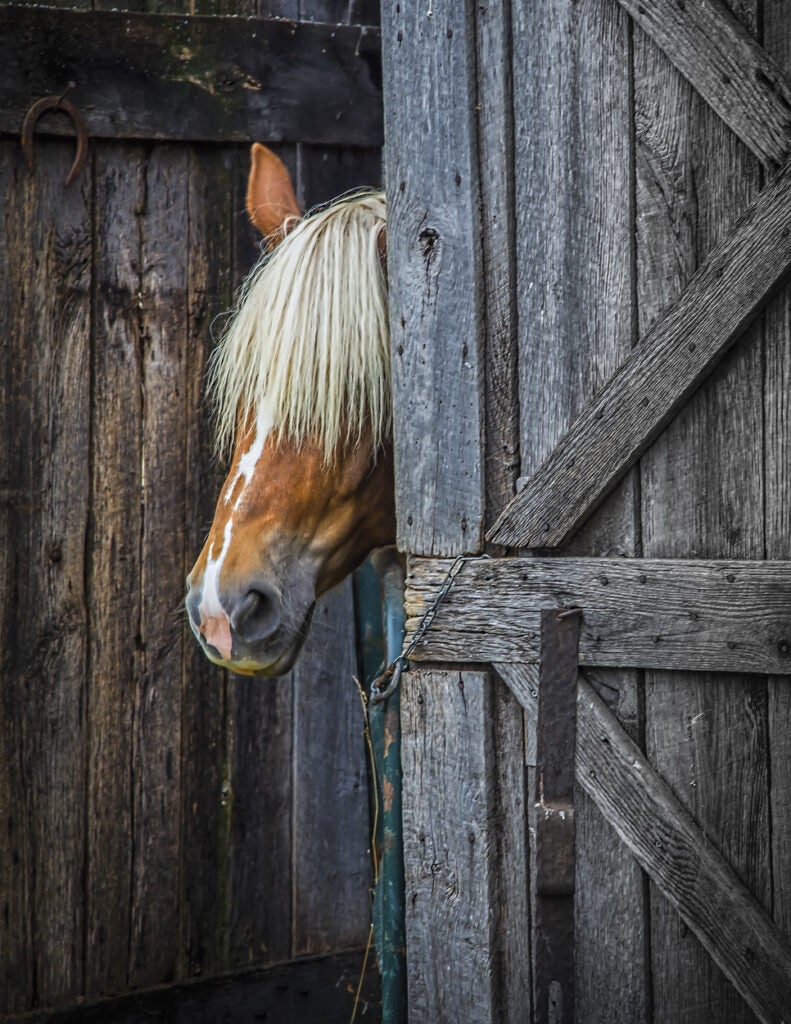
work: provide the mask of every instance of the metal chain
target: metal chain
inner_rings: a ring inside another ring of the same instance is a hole
[[[402,673],[407,667],[410,654],[422,640],[435,619],[441,604],[452,587],[464,564],[468,562],[489,559],[490,555],[485,553],[478,555],[461,555],[456,558],[448,570],[437,594],[429,608],[425,611],[405,651],[388,666],[382,674],[372,685],[372,702],[378,703],[384,700],[392,694],[399,684]]]

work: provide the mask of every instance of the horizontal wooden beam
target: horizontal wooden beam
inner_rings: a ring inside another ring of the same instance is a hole
[[[209,141],[286,141],[373,147],[383,142],[379,29],[233,17],[188,17],[1,5],[0,10],[0,131],[19,134],[26,110],[41,96],[61,94],[71,80],[77,86],[68,96],[84,115],[91,137]],[[72,130],[66,118],[53,113],[40,120],[39,133],[67,134]]]
[[[575,558],[473,560],[462,567],[426,635],[410,657],[416,660],[464,662],[538,662],[541,608],[576,606],[584,609],[578,654],[581,665],[791,675],[791,562],[711,561]],[[452,562],[448,560],[411,559],[406,592],[407,642],[435,598]]]
[[[619,0],[621,5],[664,52],[669,59],[721,118],[767,167],[774,170],[786,160],[791,152],[791,85],[782,69],[720,0],[680,3],[676,0]]]
[[[789,942],[647,760],[592,687],[581,675],[578,682],[577,716],[576,779],[588,793],[619,836],[762,1022],[773,1024],[788,1019],[788,1008],[791,1004],[791,948]],[[534,676],[521,665],[493,665],[532,719],[537,715]]]
[[[713,250],[679,298],[671,304],[600,392],[594,397],[525,486],[509,503],[488,536],[495,543],[534,549],[561,547],[637,460],[747,328],[785,278],[791,265],[791,161],[763,190],[723,241]]]

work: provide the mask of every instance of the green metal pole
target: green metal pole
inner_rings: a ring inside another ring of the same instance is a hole
[[[382,701],[369,701],[369,722],[377,770],[381,831],[377,841],[381,852],[378,884],[374,898],[374,934],[382,981],[382,1024],[407,1024],[405,916],[405,888],[403,855],[400,705],[400,687],[396,686],[393,692]],[[403,568],[395,550],[377,554],[374,563],[380,583],[384,607],[385,665],[391,665],[402,654],[405,624]]]

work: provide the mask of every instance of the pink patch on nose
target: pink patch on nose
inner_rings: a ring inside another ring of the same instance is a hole
[[[223,660],[230,661],[232,648],[232,640],[229,621],[225,616],[214,616],[206,618],[201,624],[200,631],[208,642],[219,652]]]

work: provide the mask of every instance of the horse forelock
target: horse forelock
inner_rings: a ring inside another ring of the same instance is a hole
[[[217,450],[224,453],[233,443],[239,424],[248,422],[265,405],[277,434],[298,445],[310,438],[320,443],[328,463],[341,445],[357,442],[369,432],[375,449],[388,436],[391,425],[390,367],[386,279],[379,251],[380,236],[385,226],[385,205],[383,193],[365,193],[344,197],[304,218],[271,253],[264,256],[244,283],[234,312],[211,364],[209,389],[216,411]]]

